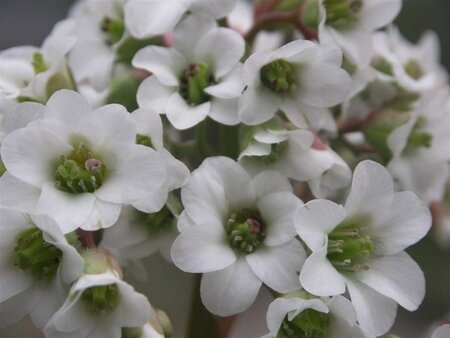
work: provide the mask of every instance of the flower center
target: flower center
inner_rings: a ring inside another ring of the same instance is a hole
[[[118,42],[122,37],[124,33],[125,29],[124,22],[121,20],[116,20],[109,17],[104,17],[100,25],[101,30],[104,32],[107,44],[112,45]]]
[[[43,278],[51,279],[56,273],[62,258],[62,251],[58,248],[47,242],[43,238],[42,231],[36,227],[32,227],[32,228],[25,230],[18,235],[14,249],[14,264],[22,270],[30,272],[37,281]]]
[[[119,301],[119,293],[118,288],[116,284],[111,284],[109,285],[97,286],[85,289],[81,297],[81,298],[88,306],[95,313],[114,310],[117,305]]]
[[[277,338],[324,338],[328,337],[327,333],[331,318],[331,314],[319,312],[311,309],[307,309],[298,315],[290,322],[286,316],[280,328]]]
[[[231,214],[228,219],[225,229],[228,236],[229,242],[232,247],[246,254],[252,252],[261,245],[266,236],[264,223],[259,212],[254,210],[246,209],[241,210]]]
[[[181,95],[189,104],[194,105],[198,105],[205,102],[209,100],[210,96],[203,90],[214,83],[214,79],[213,75],[207,64],[201,63],[198,64],[190,64],[185,70],[182,75],[180,85],[179,91]]]
[[[358,19],[358,15],[363,5],[363,0],[325,0],[324,5],[327,13],[326,24],[333,27],[337,29],[346,29],[351,27]]]
[[[262,84],[268,88],[272,91],[278,94],[283,94],[291,92],[297,89],[297,68],[292,64],[284,60],[280,59],[269,63],[262,67],[260,71],[260,77]]]
[[[141,327],[133,327],[131,328],[127,327],[123,327],[121,330],[121,338],[141,338],[143,334],[143,328]]]
[[[136,144],[140,144],[148,147],[153,148],[153,144],[151,139],[152,138],[146,135],[138,134],[136,136]]]
[[[370,220],[364,217],[355,217],[344,221],[335,228],[328,236],[328,243],[327,258],[336,269],[343,272],[355,272],[364,269],[369,269],[369,267],[365,260],[375,251],[375,244],[365,232],[365,228],[364,223],[366,223]]]
[[[67,156],[62,156],[55,173],[55,186],[59,189],[63,191],[76,194],[79,193],[93,192],[101,186],[106,174],[106,168],[100,159],[96,158],[90,150],[88,149],[82,143],[77,147]]]
[[[416,80],[418,80],[423,77],[424,73],[420,65],[416,60],[412,59],[410,59],[404,66],[404,68],[407,74],[412,78]]]
[[[164,232],[170,228],[174,219],[174,217],[170,210],[165,206],[161,210],[155,213],[146,213],[136,210],[137,216],[136,221],[147,229],[151,234],[156,234]]]

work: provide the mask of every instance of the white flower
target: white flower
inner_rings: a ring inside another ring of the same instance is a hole
[[[327,196],[333,191],[347,186],[351,179],[351,170],[345,162],[315,134],[307,130],[290,130],[280,129],[272,122],[258,127],[248,145],[241,153],[239,161],[246,169],[253,173],[257,173],[269,169],[273,169],[290,178],[300,181],[308,181],[315,196]]]
[[[318,45],[310,41],[296,40],[285,45],[274,51],[261,51],[251,55],[244,63],[244,81],[246,86],[239,102],[239,117],[244,123],[254,125],[267,121],[274,117],[278,110],[283,111],[291,122],[300,127],[309,127],[318,128],[312,123],[326,119],[331,119],[331,114],[327,108],[341,103],[347,95],[351,84],[348,74],[340,66],[343,57],[340,49],[331,45]],[[311,116],[314,120],[310,121]]]
[[[381,63],[384,67],[380,70],[384,76],[389,76],[405,89],[414,92],[420,92],[440,87],[446,83],[447,75],[445,70],[440,63],[440,50],[438,38],[436,34],[432,32],[428,32],[424,34],[416,45],[411,43],[402,37],[399,31],[395,26],[391,26],[386,32],[377,32],[373,38],[373,43],[375,54],[373,63],[375,67]]]
[[[267,312],[267,323],[270,333],[260,338],[293,337],[315,337],[315,336],[335,338],[358,338],[375,337],[364,333],[356,322],[356,314],[351,302],[341,296],[336,296],[331,298],[325,297],[321,299],[314,298],[308,299],[294,297],[279,298],[275,299],[270,305]]]
[[[75,26],[73,21],[67,19],[56,24],[52,32],[45,40],[41,48],[29,47],[15,47],[1,52],[0,55],[0,95],[10,99],[19,100],[29,100],[45,103],[48,99],[56,90],[64,88],[71,89],[75,88],[70,69],[67,64],[65,56],[69,52],[76,42],[76,38],[74,30]]]
[[[45,328],[46,337],[51,338],[77,337],[81,338],[86,337],[101,338],[99,337],[122,338],[122,329],[129,328],[139,328],[143,326],[149,321],[151,314],[151,307],[146,297],[134,291],[133,287],[120,279],[113,269],[102,273],[86,274],[80,277],[73,285],[66,300],[62,306],[53,316]]]
[[[363,161],[355,168],[351,191],[344,207],[327,200],[313,200],[298,210],[295,219],[296,228],[301,238],[313,252],[306,260],[300,275],[302,286],[310,293],[320,296],[330,296],[344,293],[347,287],[361,327],[378,336],[385,333],[391,326],[395,318],[397,303],[411,311],[417,309],[425,295],[425,281],[421,269],[403,250],[420,240],[428,231],[431,225],[431,215],[426,205],[410,192],[394,192],[393,181],[384,167],[372,161]]]
[[[416,193],[424,202],[428,203],[441,200],[445,190],[445,185],[449,177],[448,163],[450,159],[450,117],[447,104],[450,97],[447,87],[435,92],[428,92],[424,94],[411,114],[407,122],[394,130],[387,139],[387,143],[392,153],[392,158],[386,167],[397,181],[402,190],[410,190]]]
[[[142,68],[152,72],[152,76],[143,81],[137,93],[137,99],[140,107],[150,107],[161,114],[165,114],[173,126],[178,129],[186,129],[192,127],[202,121],[208,116],[221,123],[231,125],[240,123],[237,115],[238,99],[243,87],[241,77],[242,67],[239,61],[244,53],[244,40],[238,33],[230,29],[218,27],[214,20],[190,15],[178,25],[174,33],[173,48],[166,48],[155,46],[150,46],[138,51],[133,60],[133,65],[138,68]]]
[[[92,112],[87,103],[80,95],[72,91],[62,90],[53,95],[46,106],[41,106],[44,117],[8,135],[2,143],[1,153],[4,164],[8,171],[0,179],[1,188],[8,197],[1,201],[2,205],[52,216],[66,233],[80,227],[86,230],[93,230],[110,226],[116,222],[123,204],[130,204],[145,212],[153,212],[158,210],[164,205],[166,197],[155,194],[166,181],[166,165],[162,156],[151,148],[136,144],[136,126],[128,113],[121,105],[107,105]]]
[[[262,283],[281,293],[293,291],[300,288],[297,274],[305,257],[304,249],[295,236],[293,221],[293,213],[302,203],[293,193],[289,181],[276,172],[270,171],[263,172],[252,179],[240,165],[227,157],[213,157],[205,160],[199,168],[192,173],[189,182],[181,189],[182,201],[185,208],[177,223],[181,233],[172,246],[171,252],[174,263],[183,271],[195,273],[203,273],[201,284],[201,297],[207,309],[216,314],[226,316],[241,312],[250,307],[257,295]]]
[[[37,327],[42,329],[51,317],[63,303],[66,296],[65,288],[82,274],[83,266],[83,260],[74,247],[69,244],[56,223],[47,216],[31,216],[15,210],[0,208],[0,217],[1,221],[0,230],[0,326],[4,327],[20,320],[29,313],[33,322]],[[75,234],[68,235],[73,245],[76,240]]]
[[[401,7],[401,0],[341,0],[337,1],[329,0],[319,0],[320,4],[319,40],[323,43],[333,43],[341,47],[350,62],[360,65],[367,65],[370,61],[373,54],[373,49],[371,40],[373,32],[382,27],[390,24],[400,11]]]
[[[436,329],[431,338],[446,338],[450,337],[450,326],[448,323],[447,325],[443,325]]]
[[[188,12],[208,18],[213,18],[217,19],[226,16],[235,6],[236,0],[128,0],[125,6],[125,20],[129,28],[132,35],[139,38],[158,35],[172,31],[180,20],[184,13]]]

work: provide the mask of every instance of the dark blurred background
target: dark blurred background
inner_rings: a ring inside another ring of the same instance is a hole
[[[431,324],[440,319],[450,312],[450,251],[439,249],[430,236],[408,251],[423,269],[427,280],[427,293],[425,301],[418,311],[411,313],[399,309],[398,320],[392,331],[398,334],[403,338],[422,338]],[[54,24],[65,17],[68,9],[74,1],[68,0],[0,0],[0,50],[15,46],[26,45],[34,45],[39,46],[51,30]],[[432,30],[438,33],[441,43],[441,61],[450,72],[450,0],[403,0],[403,9],[396,22],[403,34],[412,41],[416,41],[425,30]],[[168,266],[159,258],[152,257],[147,261],[159,272],[157,277],[152,276],[149,283],[137,283],[135,287],[149,295],[152,302],[157,302],[164,308],[175,302],[189,302],[190,297],[185,295],[190,289],[191,282],[190,278]],[[9,338],[17,337],[32,338],[41,336],[33,330],[28,321],[24,321],[4,330],[0,330],[0,337]],[[176,328],[183,325],[187,318],[177,309],[168,309]],[[182,286],[176,285],[166,285],[168,280],[178,281],[185,280]],[[152,284],[164,285],[163,289],[150,288]],[[234,334],[232,338],[249,338],[238,335]]]

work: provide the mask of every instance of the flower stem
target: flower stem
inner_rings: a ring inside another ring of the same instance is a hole
[[[195,277],[193,297],[190,316],[188,331],[185,338],[213,338],[218,336],[218,327],[217,322],[214,316],[210,313],[207,310],[203,305],[200,296],[200,289],[201,273]]]
[[[92,231],[87,231],[80,228],[76,230],[77,235],[81,243],[84,248],[95,248],[96,246],[96,242],[94,236],[94,232]]]
[[[235,160],[236,160],[239,155],[239,126],[232,126],[220,125],[220,151],[221,155],[227,156]]]

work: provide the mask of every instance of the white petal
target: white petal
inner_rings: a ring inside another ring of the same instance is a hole
[[[226,234],[222,224],[218,223],[209,223],[196,225],[185,230],[180,234],[173,244],[171,250],[172,259],[177,267],[186,272],[196,273],[201,272],[210,272],[225,269],[236,261],[236,256],[231,248]]]
[[[300,281],[304,289],[315,295],[322,296],[329,296],[341,294],[345,292],[346,282],[344,278],[331,264],[326,257],[327,251],[327,243],[324,247],[313,253],[306,259],[300,274]]]
[[[309,202],[300,208],[298,210],[295,215],[295,227],[300,237],[308,246],[313,252],[321,248],[324,244],[329,233],[340,223],[346,218],[346,211],[342,206],[328,200],[321,199],[317,199]]]
[[[216,78],[219,78],[227,74],[236,66],[243,55],[245,50],[245,43],[241,35],[232,29],[224,28],[218,28],[206,34],[198,43],[196,50],[195,60],[198,62],[204,62],[211,67]]]
[[[300,79],[301,83],[298,92],[298,97],[301,102],[308,105],[319,107],[330,107],[341,103],[349,93],[351,85],[351,80],[347,73],[342,69],[336,66],[331,65],[327,63],[315,63],[309,65],[300,71]]]
[[[66,296],[67,296],[65,291],[62,286],[61,282],[55,277],[50,283],[40,283],[35,287],[39,288],[39,296],[35,305],[30,312],[30,316],[34,325],[38,328],[42,330],[56,311],[57,311],[64,302]]]
[[[41,104],[32,102],[23,102],[15,105],[11,110],[12,111],[5,110],[0,126],[0,131],[7,135],[17,129],[25,127],[31,122],[38,119],[43,118],[45,110],[45,106]]]
[[[175,49],[156,46],[150,46],[142,49],[137,52],[134,57],[132,63],[134,67],[144,69],[154,74],[162,84],[169,86],[177,86],[179,82],[178,80],[187,65],[186,59]]]
[[[23,319],[30,311],[36,303],[36,291],[32,288],[30,288],[24,292],[20,293],[15,296],[1,302],[0,311],[0,328],[6,327]]]
[[[294,213],[302,204],[301,200],[291,192],[274,192],[258,200],[257,206],[263,220],[266,225],[266,233],[265,244],[269,246],[276,246],[287,242],[296,236],[296,232],[294,222]]]
[[[46,107],[45,118],[58,120],[70,126],[77,126],[81,120],[87,116],[91,111],[88,103],[79,93],[72,91],[63,89],[52,95],[48,101]]]
[[[392,326],[395,320],[397,308],[397,303],[389,298],[382,295],[371,288],[353,279],[347,278],[346,280],[349,293],[353,304],[357,313],[357,318],[361,327],[370,333],[379,336],[385,334]]]
[[[52,180],[55,172],[54,161],[71,152],[72,146],[48,131],[38,127],[30,125],[26,128],[19,129],[7,136],[2,143],[1,152],[1,157],[5,166],[12,175],[21,180],[31,184],[37,187],[41,187],[44,182]]]
[[[214,85],[207,87],[204,91],[209,94],[216,97],[225,99],[236,98],[240,96],[242,91],[244,87],[243,78],[243,66],[239,63],[231,72],[231,73],[220,80],[220,82]]]
[[[262,87],[256,88],[250,86],[243,92],[239,102],[239,114],[241,121],[246,124],[253,125],[260,124],[269,120],[274,116],[278,109],[278,104],[279,98]]]
[[[346,322],[340,319],[335,319],[331,321],[329,328],[329,338],[344,338],[342,337],[349,338],[374,338],[374,335],[367,335],[358,325],[354,324],[355,325],[350,325]]]
[[[166,162],[167,166],[167,184],[170,191],[177,189],[185,185],[188,179],[190,174],[189,170],[184,163],[178,160],[172,156],[170,152],[164,149],[159,150],[163,156]]]
[[[238,98],[226,99],[213,98],[211,102],[211,110],[209,116],[214,120],[222,124],[227,125],[235,125],[240,122],[238,114]]]
[[[336,295],[327,302],[326,303],[330,311],[336,317],[345,322],[347,325],[352,326],[356,325],[357,318],[355,310],[351,302],[346,298],[340,295]]]
[[[153,145],[157,149],[163,147],[163,127],[162,122],[160,117],[156,111],[150,107],[143,107],[145,108],[140,108],[132,112],[131,117],[135,124],[136,128],[138,134],[145,135],[150,137]]]
[[[91,214],[81,227],[83,230],[90,231],[94,231],[106,228],[114,225],[119,217],[121,209],[121,204],[119,204],[103,201],[97,198],[96,200]]]
[[[369,160],[365,160],[357,165],[354,172],[351,190],[346,202],[345,206],[349,214],[356,213],[378,209],[380,204],[387,205],[391,202],[394,189],[392,179],[387,170],[381,165],[375,162]]]
[[[176,87],[168,87],[159,82],[156,76],[150,76],[143,81],[139,87],[137,93],[137,101],[140,107],[147,107],[155,111],[159,114],[165,114],[167,102],[170,96],[177,90]]]
[[[49,215],[54,218],[60,227],[63,233],[68,233],[83,225],[91,214],[95,203],[95,197],[92,193],[72,194],[56,189],[52,183],[45,183],[42,188],[42,192],[36,207],[36,213]]]
[[[236,4],[236,0],[191,0],[189,8],[195,13],[199,13],[208,17],[220,18],[225,16],[230,13]]]
[[[434,331],[432,338],[448,338],[450,335],[450,324],[446,324],[448,325],[443,325]]]
[[[130,32],[135,38],[144,38],[168,32],[172,30],[180,19],[186,8],[183,2],[179,1],[176,2],[172,1],[168,2],[163,0],[143,1],[145,0],[136,0],[132,1],[129,1],[125,4],[124,9],[125,21]]]
[[[368,263],[370,267],[368,271],[360,271],[355,276],[358,280],[364,283],[380,293],[394,300],[409,311],[415,311],[421,303],[425,294],[425,279],[423,273],[418,265],[405,252],[401,252],[394,255],[377,258],[373,259]]]
[[[368,0],[364,2],[359,15],[360,18],[359,27],[364,30],[375,30],[387,25],[393,21],[400,11],[402,4],[402,0]]]
[[[301,289],[298,275],[306,258],[306,253],[301,244],[296,238],[291,241],[279,246],[274,247],[264,246],[256,249],[255,252],[246,256],[247,261],[254,273],[268,286],[272,289],[280,293],[285,293],[295,291]]]
[[[257,175],[252,179],[251,183],[256,194],[256,198],[260,199],[272,193],[279,192],[293,192],[293,188],[288,179],[282,175],[278,172],[273,170],[267,170],[262,172]]]
[[[1,192],[0,197],[0,206],[4,207],[17,209],[26,212],[33,213],[40,195],[41,191],[40,189],[32,185],[18,179],[13,176],[7,171],[0,178],[0,188]]]
[[[260,279],[254,274],[245,259],[241,258],[226,269],[213,272],[207,273],[202,276],[200,293],[203,303],[208,310],[217,315],[225,317],[242,312],[249,308],[256,298],[262,283]]]
[[[185,101],[177,91],[168,98],[167,102],[166,111],[167,117],[172,125],[177,129],[182,130],[190,128],[196,125],[202,121],[206,118],[210,111],[211,104],[210,102],[206,102],[196,106],[192,106],[186,103]]]
[[[119,319],[117,323],[118,326],[127,327],[139,327],[145,325],[150,319],[152,310],[149,302],[147,298],[142,294],[136,292],[132,286],[122,281],[117,284],[121,295],[121,299],[117,310],[119,313]]]

